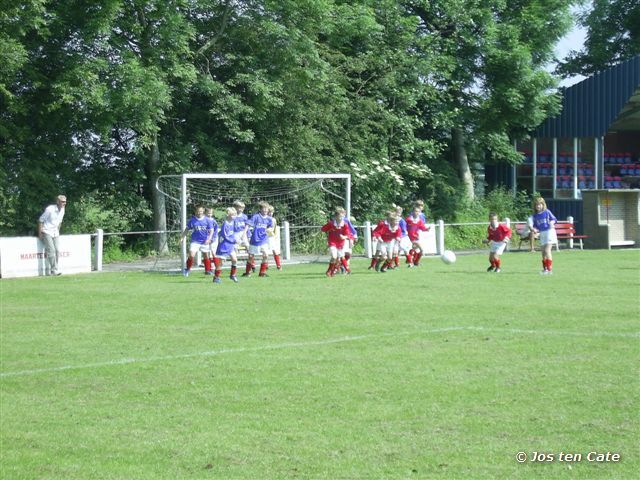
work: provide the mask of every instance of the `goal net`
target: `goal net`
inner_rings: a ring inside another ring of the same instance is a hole
[[[181,250],[179,243],[180,232],[184,230],[196,204],[212,208],[214,217],[220,226],[226,216],[225,210],[238,199],[246,204],[244,213],[250,217],[257,212],[257,203],[264,200],[274,207],[274,217],[277,222],[282,254],[286,260],[296,256],[310,260],[326,253],[326,239],[319,229],[328,220],[334,207],[341,206],[350,212],[350,174],[184,174],[160,176],[155,187],[164,196],[167,221],[167,231],[174,233],[168,237],[169,250],[181,253],[183,263],[186,256],[186,243]]]

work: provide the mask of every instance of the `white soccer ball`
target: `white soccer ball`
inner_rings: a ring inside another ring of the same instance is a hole
[[[445,250],[441,256],[442,261],[446,264],[452,264],[456,262],[456,256],[454,252],[449,250]]]

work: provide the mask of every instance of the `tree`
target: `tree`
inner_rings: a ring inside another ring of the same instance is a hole
[[[572,51],[564,62],[558,66],[558,72],[565,77],[578,74],[588,76],[607,68],[640,53],[640,0],[592,0],[590,9],[586,7],[578,16],[578,23],[586,29],[586,38],[583,49],[579,51]]]
[[[424,75],[440,93],[435,106],[448,113],[442,126],[450,129],[450,150],[467,198],[473,198],[473,186],[469,172],[468,152],[477,161],[481,161],[485,152],[504,161],[517,162],[517,156],[510,147],[511,139],[525,134],[539,124],[557,106],[557,100],[549,92],[556,82],[542,67],[550,60],[555,43],[569,27],[569,0],[532,0],[479,2],[471,0],[415,0],[403,2],[405,8],[420,19],[419,31],[423,56],[434,56],[434,69]]]

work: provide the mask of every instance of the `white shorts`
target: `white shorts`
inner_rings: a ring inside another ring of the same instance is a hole
[[[344,248],[340,249],[338,247],[334,246],[329,246],[329,251],[332,258],[340,258],[344,256]],[[346,246],[346,241],[345,244]]]
[[[216,241],[211,243],[210,246],[210,252],[212,257],[215,257],[215,253],[216,253],[219,241],[216,238]]]
[[[270,236],[268,239],[268,247],[270,252],[275,252],[275,254],[280,254],[280,251],[279,238],[275,236]]]
[[[195,242],[191,242],[189,250],[192,257],[195,253],[199,251],[203,253],[211,253],[210,245],[202,243]]]
[[[550,244],[556,244],[558,243],[557,234],[555,228],[554,229],[553,227],[548,230],[540,232],[540,243],[542,246]]]
[[[506,249],[507,243],[506,241],[497,242],[495,241],[491,241],[490,244],[490,252],[498,255],[502,255]]]
[[[396,242],[396,247],[395,245],[396,250],[401,251],[405,254],[406,254],[411,250],[413,245],[411,241],[408,236],[406,236],[401,238],[400,242]]]
[[[389,242],[384,242],[380,240],[377,243],[377,252],[384,255],[392,255],[396,241],[394,240],[393,240]]]
[[[352,253],[353,240],[349,239],[345,240],[342,250],[343,254],[346,253]]]
[[[250,245],[249,244],[248,251],[249,255],[261,255],[266,254],[267,256],[270,252],[268,243],[265,244],[260,246]]]

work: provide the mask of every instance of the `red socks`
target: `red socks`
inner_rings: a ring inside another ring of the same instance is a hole
[[[341,263],[344,268],[345,268],[346,272],[350,272],[348,263],[346,258],[343,257],[341,260]]]
[[[552,259],[543,259],[542,264],[543,262],[543,269],[549,271],[553,270],[552,269]]]
[[[279,270],[281,267],[281,260],[280,255],[276,254],[274,254],[274,258],[276,265],[276,266]]]
[[[221,259],[216,257],[213,260],[215,267],[215,277],[219,277],[221,273],[221,267],[222,263]],[[205,264],[205,269],[206,267],[206,262]],[[210,264],[209,267],[210,269]]]
[[[260,268],[259,276],[265,276],[268,267],[268,263],[261,263]]]
[[[193,258],[191,257],[189,257],[186,262],[186,269],[190,271],[193,265]]]
[[[237,266],[236,264],[232,264],[231,269],[230,276],[236,276],[237,270]]]

